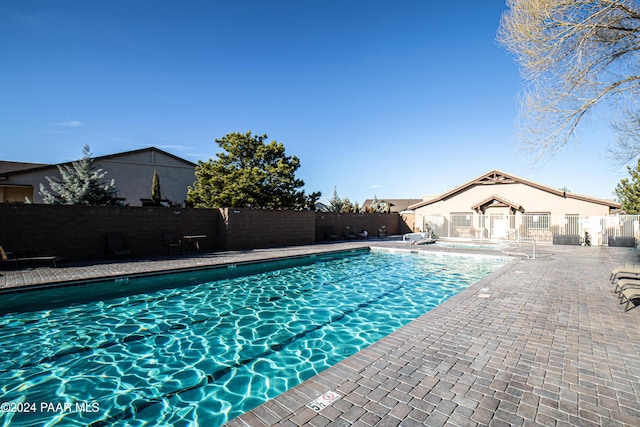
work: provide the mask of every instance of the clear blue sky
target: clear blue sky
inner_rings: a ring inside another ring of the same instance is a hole
[[[607,159],[606,148],[613,141],[605,123],[594,117],[590,126],[583,128],[579,141],[545,163],[532,166],[533,157],[520,152],[514,125],[521,79],[512,57],[495,40],[505,0],[464,0],[453,2],[414,0],[385,1],[359,0],[221,1],[101,0],[3,0],[0,5],[0,160],[57,163],[81,158],[83,144],[88,144],[96,156],[155,146],[194,162],[214,158],[218,148],[215,139],[231,132],[252,131],[283,143],[289,155],[297,155],[302,163],[297,176],[305,181],[305,192],[321,191],[326,202],[336,185],[339,195],[361,203],[367,198],[418,198],[426,194],[438,194],[495,168],[558,188],[596,197],[612,198],[615,185],[627,172]]]

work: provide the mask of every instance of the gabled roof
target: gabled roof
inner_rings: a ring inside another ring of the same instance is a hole
[[[69,165],[69,166],[74,162],[68,162],[57,164],[43,164],[27,163],[4,161],[0,161],[0,175],[3,176],[18,175],[22,173],[32,172],[36,170],[43,170],[58,167],[56,166]],[[94,162],[99,162],[102,160],[107,160],[134,154],[153,151],[157,152],[194,167],[196,166],[196,164],[155,147],[148,147],[146,148],[96,157],[93,157]]]
[[[503,197],[494,194],[489,197],[484,199],[475,205],[471,207],[474,210],[480,210],[483,206],[488,205],[492,205],[505,206],[513,209],[518,211],[522,209],[522,206],[510,201]]]
[[[152,146],[146,148],[135,150],[107,155],[94,158],[94,162],[95,161],[110,159],[128,155],[140,153],[144,152],[153,151],[157,152],[194,167],[197,165],[192,162],[172,154],[165,151]]]
[[[562,197],[585,201],[597,204],[608,206],[612,208],[619,208],[620,204],[611,200],[600,199],[563,191],[532,181],[524,179],[497,169],[493,169],[486,173],[438,196],[432,199],[428,200],[409,206],[409,209],[416,209],[425,206],[447,199],[472,187],[478,185],[512,184],[519,183]]]
[[[4,161],[0,161],[0,174],[6,174],[11,172],[22,171],[41,167],[43,166],[48,166],[44,164],[30,163],[20,162]]]

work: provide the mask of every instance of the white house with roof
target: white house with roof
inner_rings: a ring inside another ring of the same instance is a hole
[[[141,206],[144,199],[150,199],[154,170],[158,174],[160,182],[162,198],[182,204],[186,201],[187,189],[196,181],[195,170],[196,164],[154,147],[102,156],[93,158],[95,165],[107,172],[105,179],[114,179],[118,198],[130,206]],[[0,161],[0,203],[44,203],[39,192],[41,183],[48,187],[47,177],[61,178],[56,164],[41,164]],[[62,164],[71,166],[72,162]]]
[[[600,218],[608,216],[620,208],[620,204],[614,201],[576,194],[551,187],[494,169],[444,193],[409,206],[415,213],[415,225],[421,231],[433,230],[439,236],[481,239],[502,239],[527,238],[539,241],[552,241],[554,235],[564,235],[579,236],[584,240],[584,233],[589,232],[593,239],[597,239],[601,230]]]

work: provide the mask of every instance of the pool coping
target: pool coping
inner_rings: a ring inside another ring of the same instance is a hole
[[[335,255],[369,251],[371,247],[365,246],[348,248],[330,250],[305,254],[295,254],[278,256],[260,259],[231,260],[224,262],[210,264],[189,266],[180,268],[171,267],[166,269],[161,267],[143,271],[121,272],[116,274],[69,280],[61,280],[38,283],[31,283],[3,288],[0,288],[0,295],[43,290],[71,286],[77,286],[96,282],[117,281],[124,278],[129,279],[133,278],[146,277],[177,273],[184,273],[198,271],[220,270],[232,267],[238,267],[262,264],[274,263],[283,261],[310,258],[320,255]]]

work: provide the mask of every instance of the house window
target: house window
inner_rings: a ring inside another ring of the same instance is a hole
[[[579,214],[565,214],[564,223],[564,234],[580,235],[580,231]]]
[[[548,230],[550,223],[550,213],[531,213],[530,214],[524,215],[523,219],[526,226],[530,229]]]
[[[453,227],[463,227],[472,228],[473,213],[451,213],[451,223]]]

